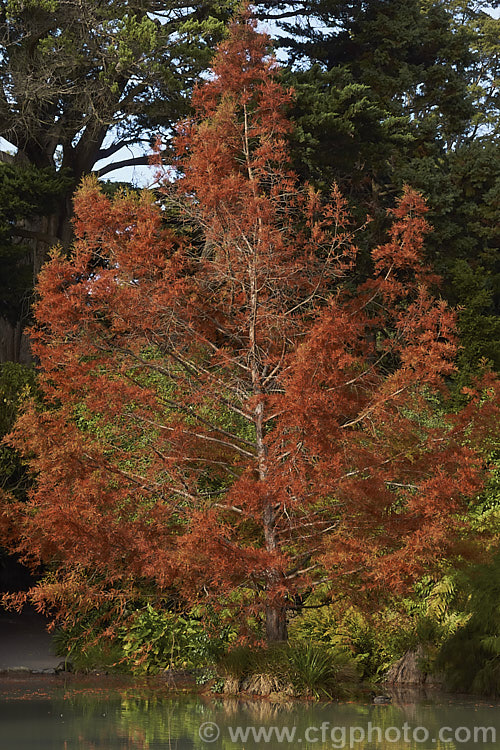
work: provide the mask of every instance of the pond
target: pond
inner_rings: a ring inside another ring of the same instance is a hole
[[[492,750],[500,745],[500,703],[441,695],[415,697],[395,696],[391,705],[374,705],[370,702],[320,703],[289,702],[276,704],[261,700],[224,699],[219,696],[198,696],[171,692],[166,682],[136,682],[115,678],[78,678],[6,675],[0,678],[0,750],[119,750],[211,750],[249,750],[260,747],[276,750],[291,748],[314,750],[354,748],[358,750],[430,750]]]

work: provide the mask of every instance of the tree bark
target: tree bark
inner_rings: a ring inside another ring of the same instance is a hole
[[[282,642],[287,640],[288,635],[287,628],[286,607],[282,604],[276,603],[268,603],[266,607],[265,615],[266,619],[266,638],[268,643]],[[266,548],[269,552],[275,552],[277,545],[274,508],[269,504],[265,507],[263,517]],[[270,569],[268,573],[267,586],[268,590],[272,590],[279,582],[280,574],[276,569]]]
[[[8,362],[13,362],[23,364],[30,364],[32,360],[28,339],[24,332],[23,326],[20,320],[14,323],[0,316],[0,364]]]
[[[30,309],[33,297],[33,290],[36,284],[38,275],[43,265],[47,261],[49,250],[57,244],[61,244],[65,248],[69,247],[73,238],[71,222],[72,208],[72,197],[63,197],[57,212],[49,215],[32,217],[24,219],[21,224],[12,231],[14,242],[22,244],[26,251],[19,260],[19,264],[29,266],[32,279],[32,287],[19,302],[18,318],[14,320],[14,315],[0,318],[0,362],[13,362],[27,364],[33,363],[28,337],[25,330],[30,321]]]
[[[268,643],[274,643],[287,641],[288,635],[287,628],[286,607],[272,606],[268,605],[266,608],[266,638]]]

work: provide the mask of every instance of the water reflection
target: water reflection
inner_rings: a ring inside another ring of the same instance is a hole
[[[395,696],[393,704],[377,706],[370,703],[312,704],[285,701],[277,703],[179,695],[173,696],[167,685],[158,682],[141,684],[105,679],[72,680],[67,683],[61,678],[0,678],[0,750],[93,750],[99,748],[110,750],[211,750],[251,750],[258,747],[279,750],[288,747],[316,750],[354,748],[358,750],[478,750],[491,750],[500,744],[500,705],[466,699],[404,695]]]

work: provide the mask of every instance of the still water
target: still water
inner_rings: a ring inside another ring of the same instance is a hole
[[[178,694],[173,695],[165,683],[133,683],[103,678],[72,679],[11,675],[0,678],[0,750],[211,750],[249,750],[260,747],[276,750],[295,748],[306,750],[345,749],[368,750],[490,750],[500,747],[500,703],[447,696],[395,696],[391,705],[374,705],[369,702],[343,703],[311,703],[286,702],[278,705],[263,701],[246,701]]]

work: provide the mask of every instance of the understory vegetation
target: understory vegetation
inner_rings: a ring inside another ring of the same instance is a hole
[[[105,613],[97,611],[71,626],[59,628],[53,637],[57,652],[70,670],[87,672],[95,670],[139,675],[192,674],[198,684],[214,692],[255,692],[332,699],[344,698],[358,694],[363,685],[376,687],[383,680],[390,667],[408,652],[420,650],[419,664],[423,677],[430,676],[432,684],[444,684],[451,690],[496,696],[500,695],[500,555],[492,563],[473,566],[462,572],[445,576],[438,582],[426,578],[419,582],[412,597],[395,598],[379,611],[369,613],[349,604],[314,605],[319,596],[312,597],[305,609],[289,620],[289,642],[268,646],[239,644],[236,628],[193,612],[187,615],[155,609],[149,604],[131,614],[128,623],[110,638],[104,637],[107,626]]]

